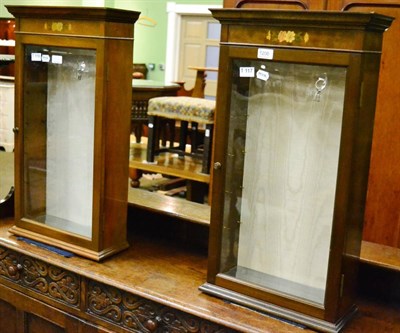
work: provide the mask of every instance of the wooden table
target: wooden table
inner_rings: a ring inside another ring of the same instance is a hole
[[[165,96],[176,96],[178,91],[182,87],[178,84],[172,83],[167,83],[160,81],[148,80],[144,80],[132,79],[132,100],[131,123],[131,131],[134,132],[136,138],[136,142],[140,143],[143,132],[143,125],[147,125],[148,119],[147,112],[148,100],[154,97]]]

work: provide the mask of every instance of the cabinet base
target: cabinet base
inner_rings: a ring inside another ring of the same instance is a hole
[[[13,234],[31,239],[40,242],[60,248],[86,258],[97,261],[100,261],[125,249],[129,247],[129,245],[127,241],[112,247],[109,247],[100,251],[95,251],[84,247],[69,243],[49,237],[27,230],[14,225],[14,226],[9,229],[9,232]]]
[[[231,302],[251,308],[257,311],[263,312],[279,319],[293,323],[303,325],[322,332],[333,333],[339,332],[351,318],[355,315],[358,310],[354,304],[348,314],[335,323],[328,322],[323,320],[308,316],[298,312],[280,307],[276,305],[264,302],[259,300],[209,283],[206,283],[198,288],[203,292]]]

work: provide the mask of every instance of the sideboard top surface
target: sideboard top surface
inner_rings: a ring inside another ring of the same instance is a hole
[[[122,290],[210,321],[235,330],[246,332],[280,333],[287,332],[290,326],[290,332],[304,332],[304,330],[246,308],[229,303],[215,297],[204,294],[197,289],[206,279],[206,268],[207,258],[205,254],[182,249],[170,242],[134,237],[130,239],[130,248],[100,263],[77,256],[65,258],[57,254],[24,242],[7,231],[14,224],[12,219],[0,220],[0,245],[7,248],[70,271],[87,278]]]

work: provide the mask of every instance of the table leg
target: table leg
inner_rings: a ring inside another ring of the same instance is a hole
[[[135,168],[131,168],[130,166],[129,170],[129,174],[130,182],[131,187],[135,188],[139,188],[140,186],[140,178],[142,177],[143,171]]]

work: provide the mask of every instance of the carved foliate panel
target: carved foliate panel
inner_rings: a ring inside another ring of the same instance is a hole
[[[0,276],[3,276],[13,281],[19,281],[21,277],[21,270],[22,266],[19,263],[17,254],[6,249],[2,247],[0,247]]]
[[[126,328],[130,329],[134,332],[150,333],[154,332],[173,333],[230,333],[236,331],[219,326],[213,323],[174,309],[112,287],[92,281],[90,281],[87,296],[87,312],[100,318]]]
[[[16,252],[0,247],[0,275],[9,280],[16,282],[16,283],[29,289],[71,306],[78,307],[80,302],[80,281],[79,276],[70,272],[44,262]]]

